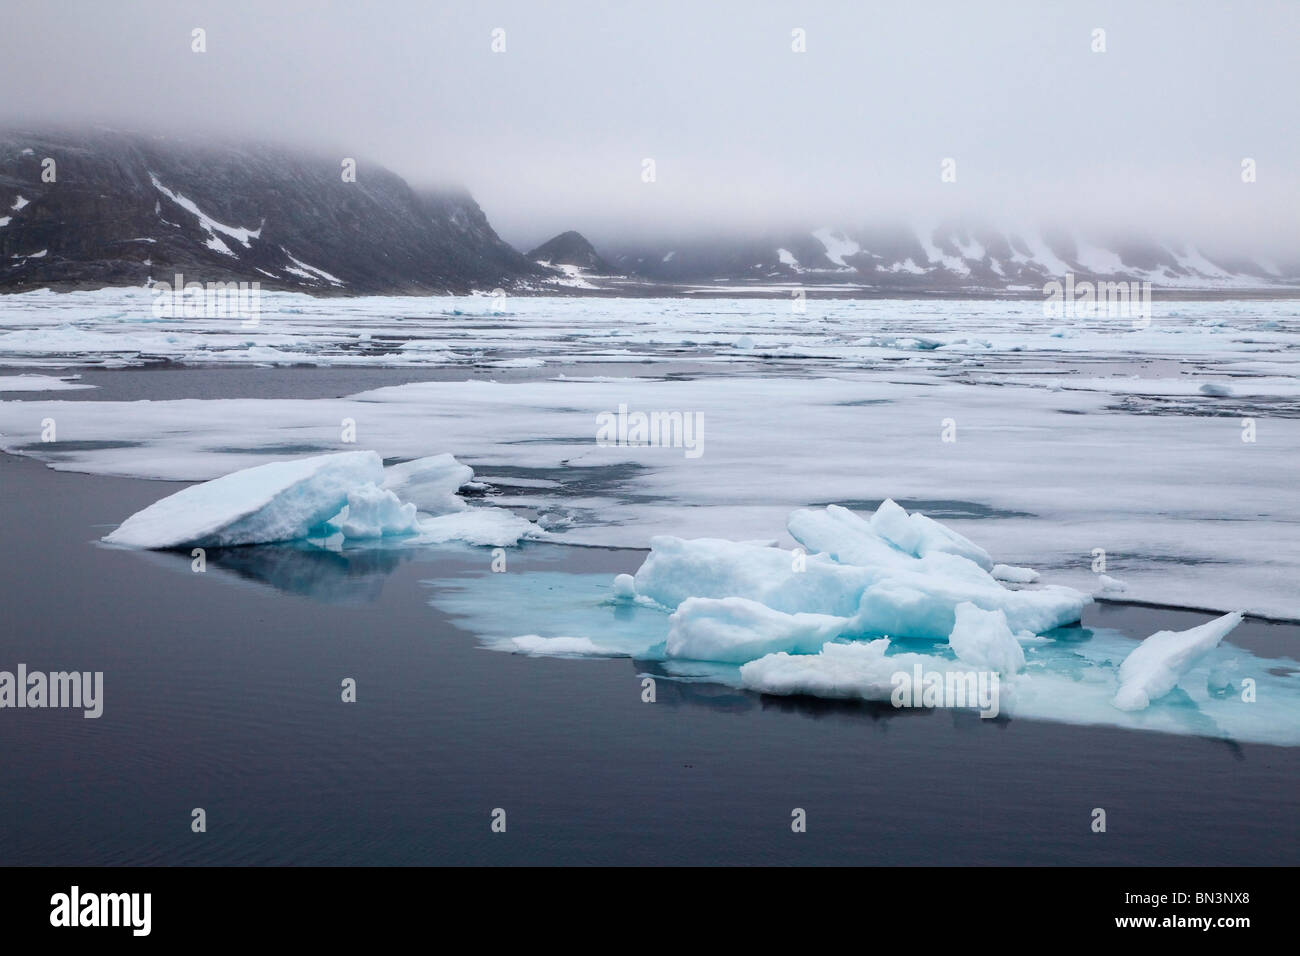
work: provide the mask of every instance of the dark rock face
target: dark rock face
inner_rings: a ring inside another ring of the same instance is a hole
[[[359,158],[354,182],[344,182],[342,158],[310,156],[270,147],[218,147],[113,131],[83,134],[0,131],[0,290],[144,285],[149,279],[170,282],[178,272],[188,281],[259,281],[264,288],[354,294],[457,292],[508,286],[545,273],[496,236],[481,209],[464,190],[418,194],[394,173]],[[42,172],[54,161],[54,181]]]
[[[572,265],[598,275],[608,275],[614,273],[614,269],[600,257],[588,240],[576,231],[567,231],[549,240],[528,253],[527,258],[534,262],[544,262],[553,265]]]
[[[422,294],[504,289],[523,294],[676,294],[690,285],[823,287],[829,293],[1033,294],[1069,273],[1095,280],[1150,281],[1155,287],[1276,290],[1300,287],[1300,262],[1215,261],[1184,244],[1086,239],[1069,233],[1021,235],[948,222],[922,231],[879,223],[863,227],[794,229],[751,236],[612,243],[606,260],[579,232],[564,232],[523,256],[498,237],[480,208],[464,190],[417,192],[391,171],[359,159],[354,182],[345,181],[341,157],[308,155],[267,146],[212,146],[176,139],[109,131],[61,132],[0,131],[0,291],[87,288],[169,282],[180,272],[186,282],[258,281],[265,289],[289,289],[322,294]],[[575,268],[604,281],[576,283],[562,274]]]

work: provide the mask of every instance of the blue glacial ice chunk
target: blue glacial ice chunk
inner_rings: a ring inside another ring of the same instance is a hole
[[[949,644],[958,660],[975,668],[996,671],[1005,676],[1010,676],[1024,669],[1026,663],[1023,648],[1008,626],[1005,614],[1002,610],[985,611],[969,603],[961,603],[955,609],[955,626],[949,638]]]
[[[355,451],[266,464],[243,470],[178,491],[135,514],[105,538],[106,542],[135,548],[220,547],[340,536],[343,541],[401,537],[406,544],[439,544],[453,541],[486,546],[508,546],[542,534],[536,525],[502,508],[469,508],[454,492],[473,472],[449,455],[434,456],[386,469],[375,451]],[[410,493],[416,500],[408,501],[398,491]]]
[[[330,527],[342,533],[345,538],[354,539],[376,538],[393,535],[411,534],[416,530],[417,510],[415,504],[402,502],[393,491],[369,483],[348,492],[345,507],[327,522]]]
[[[381,485],[385,479],[382,460],[375,451],[355,451],[270,463],[238,471],[179,491],[134,514],[103,539],[109,543],[144,549],[158,549],[188,546],[215,547],[294,540],[319,530],[346,505],[349,492],[366,485]]]
[[[946,526],[918,512],[909,514],[891,499],[886,499],[878,507],[869,522],[870,530],[900,550],[917,558],[936,553],[952,554],[966,558],[988,572],[994,568],[993,560],[984,549]],[[853,523],[863,521],[848,510],[838,506],[829,506],[826,511],[835,513],[844,521]]]
[[[941,549],[954,543],[940,524],[918,525],[920,536],[909,546],[923,553],[918,556],[878,534],[872,524],[836,505],[823,510],[794,512],[788,526],[793,537],[815,554],[716,539],[653,538],[651,553],[635,576],[636,593],[674,610],[689,598],[744,598],[785,614],[814,613],[849,619],[842,636],[947,640],[956,625],[956,606],[967,602],[984,611],[1001,611],[1011,632],[1039,633],[1078,621],[1090,596],[1066,587],[1009,590],[973,559]],[[912,525],[887,508],[888,523]]]
[[[977,546],[931,519],[915,524],[898,505],[887,499],[869,522],[841,506],[793,512],[787,524],[792,536],[811,551],[822,552],[838,564],[864,569],[872,580],[861,594],[853,631],[859,634],[946,640],[956,624],[956,605],[967,602],[986,611],[1002,611],[1012,632],[1028,631],[1036,634],[1078,621],[1090,596],[1071,588],[1054,586],[1028,590],[1010,590],[991,575],[992,560]]]
[[[545,537],[545,532],[535,524],[503,508],[471,508],[464,511],[418,519],[413,543],[438,544],[457,542],[486,547],[511,547],[526,539]]]
[[[691,597],[719,598],[742,597],[786,613],[808,612],[847,617],[856,614],[861,593],[877,577],[868,569],[839,564],[822,555],[808,555],[758,544],[706,538],[687,540],[670,536],[658,536],[651,538],[651,551],[634,576],[636,593],[672,610]]]

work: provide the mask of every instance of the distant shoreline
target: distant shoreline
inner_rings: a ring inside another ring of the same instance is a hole
[[[788,302],[794,291],[802,291],[807,299],[826,300],[1012,301],[1041,302],[1045,295],[1039,290],[917,290],[804,286],[795,284],[740,286],[713,289],[705,285],[643,283],[621,277],[609,277],[629,284],[588,289],[562,288],[504,288],[510,297],[588,299],[592,298],[739,299],[767,300]],[[1300,287],[1277,288],[1187,289],[1152,287],[1152,299],[1160,301],[1253,301],[1300,300]],[[470,298],[490,296],[492,290],[454,291],[423,291],[359,292],[331,289],[311,290],[259,280],[262,291],[303,294],[318,299],[391,297],[416,299],[446,297]],[[111,285],[70,281],[55,283],[38,283],[26,288],[0,288],[0,296],[18,295],[42,291],[60,293],[147,288],[136,284]]]

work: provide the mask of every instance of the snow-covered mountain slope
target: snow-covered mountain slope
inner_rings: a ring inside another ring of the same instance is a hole
[[[356,157],[355,181],[346,181],[343,157],[312,156],[268,147],[220,147],[111,131],[82,134],[13,131],[0,133],[0,290],[144,285],[151,279],[170,282],[180,272],[188,282],[259,281],[264,287],[330,293],[457,292],[502,286],[543,272],[497,236],[479,207],[466,191],[418,193],[392,172]]]
[[[953,226],[846,229],[823,226],[815,229],[744,239],[709,238],[678,242],[669,240],[615,249],[609,258],[618,270],[660,282],[693,283],[722,282],[851,285],[894,291],[1041,291],[1045,283],[1073,274],[1079,279],[1150,282],[1153,288],[1224,290],[1300,288],[1300,261],[1286,262],[1242,260],[1216,261],[1191,244],[1138,241],[1115,242],[1068,232],[1004,231]]]
[[[948,223],[915,228],[882,224],[852,228],[828,225],[749,236],[633,241],[613,237],[594,246],[577,232],[562,233],[525,256],[499,238],[472,197],[461,189],[420,194],[395,174],[362,158],[312,155],[265,146],[200,145],[172,138],[100,130],[84,133],[0,131],[0,291],[141,286],[182,274],[187,282],[259,281],[264,288],[331,294],[461,293],[474,290],[597,295],[726,294],[729,288],[797,285],[846,295],[911,294],[1040,294],[1045,284],[1071,273],[1078,279],[1150,282],[1154,290],[1277,291],[1300,290],[1300,260],[1221,260],[1192,244],[1108,240],[1071,231],[1010,231]],[[355,159],[355,179],[344,168]]]

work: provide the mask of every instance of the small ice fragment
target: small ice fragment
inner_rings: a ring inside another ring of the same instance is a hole
[[[376,538],[393,535],[410,534],[416,529],[416,505],[402,502],[391,490],[380,488],[374,484],[367,484],[348,492],[346,506],[328,522],[330,526],[341,531],[345,538],[353,539]]]
[[[615,600],[622,602],[629,602],[635,599],[636,594],[635,581],[634,576],[624,573],[616,576],[613,582],[613,596]]]
[[[1198,660],[1217,646],[1243,619],[1243,612],[1236,611],[1184,631],[1160,631],[1147,638],[1124,659],[1119,668],[1120,685],[1113,701],[1115,706],[1124,711],[1140,710],[1170,692]]]
[[[1025,584],[1037,582],[1040,576],[1038,572],[1033,569],[1002,564],[994,564],[991,573],[994,578],[1004,582]]]
[[[422,512],[433,515],[441,515],[464,510],[466,505],[455,493],[473,478],[473,469],[462,464],[451,454],[440,454],[390,466],[384,469],[383,486],[397,494],[402,500],[411,502]]]
[[[1229,397],[1233,395],[1233,390],[1230,385],[1219,383],[1204,383],[1199,388],[1199,392],[1203,395],[1215,397]]]
[[[421,518],[417,521],[418,543],[429,544],[459,542],[477,546],[502,547],[515,546],[521,539],[544,536],[544,532],[536,525],[506,509],[498,508],[477,508],[430,518]]]
[[[537,635],[524,635],[509,639],[516,652],[534,656],[628,656],[624,653],[603,648],[585,637],[544,637]]]
[[[742,686],[762,693],[778,695],[810,695],[829,698],[859,698],[869,700],[888,700],[893,690],[893,675],[910,665],[885,657],[890,641],[883,638],[863,643],[839,644],[827,643],[819,653],[793,655],[783,652],[770,654],[742,665],[740,672]]]
[[[1237,666],[1235,661],[1227,661],[1215,667],[1207,677],[1207,691],[1214,697],[1222,698],[1236,690],[1236,678],[1235,671]]]
[[[1015,639],[1023,646],[1031,646],[1052,643],[1054,638],[1034,634],[1028,631],[1020,631],[1015,635]]]

